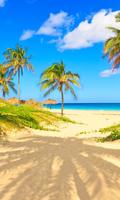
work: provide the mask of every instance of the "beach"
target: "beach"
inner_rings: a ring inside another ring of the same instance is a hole
[[[101,132],[99,135],[99,131],[101,128],[105,128],[111,126],[116,125],[120,123],[120,111],[109,111],[91,110],[65,110],[64,112],[64,116],[78,123],[74,124],[72,124],[72,123],[68,125],[66,123],[62,125],[60,125],[59,124],[60,128],[59,132],[46,132],[42,131],[39,134],[43,136],[48,135],[59,137],[74,137],[79,136],[80,138],[83,137],[93,137],[93,135],[96,136],[96,137],[101,135]],[[54,109],[51,111],[57,114],[60,115],[60,110],[58,109]],[[90,133],[86,135],[79,133]]]
[[[88,1],[72,0],[68,1],[34,0],[22,0],[20,1],[0,0],[0,25],[1,29],[0,36],[0,142],[0,200],[120,200],[120,94],[119,90],[120,80],[120,0],[112,1]]]
[[[120,200],[120,141],[112,142],[98,143],[92,138],[100,136],[99,129],[120,123],[120,111],[87,111],[65,110],[65,116],[69,117],[72,120],[76,121],[78,123],[66,123],[58,124],[59,127],[59,131],[41,131],[30,129],[24,130],[19,133],[17,133],[4,142],[0,144],[0,200],[57,200],[108,200]],[[52,110],[59,115],[60,110]],[[81,134],[81,132],[85,132],[85,134]]]

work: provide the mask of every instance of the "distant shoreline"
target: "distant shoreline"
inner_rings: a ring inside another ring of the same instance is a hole
[[[65,111],[69,111],[82,112],[98,112],[96,111],[101,112],[113,112],[111,113],[115,112],[119,113],[120,111],[120,110],[105,110],[95,109],[97,110],[93,109],[88,109],[90,110],[84,109],[64,109]],[[61,111],[61,109],[59,108],[52,108],[49,110],[54,111]]]
[[[67,110],[74,110],[78,111],[76,110],[83,111],[120,111],[120,103],[65,103],[64,105],[64,109]],[[60,103],[53,105],[48,105],[44,107],[51,108],[53,110],[57,110],[61,109],[61,103]]]

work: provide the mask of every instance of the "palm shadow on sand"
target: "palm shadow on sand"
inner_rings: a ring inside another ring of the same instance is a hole
[[[48,137],[30,136],[32,137],[21,138],[19,141],[11,142],[5,145],[8,151],[0,153],[0,178],[2,181],[5,177],[9,177],[8,178],[5,184],[0,181],[0,199],[3,200],[60,200],[74,200],[81,199],[83,200],[106,199],[107,196],[109,200],[114,198],[115,200],[120,199],[120,180],[119,176],[120,172],[120,168],[111,162],[104,160],[104,156],[108,157],[120,158],[120,150],[106,149],[99,147],[93,146],[88,144],[84,144],[84,140],[73,138],[64,138]]]

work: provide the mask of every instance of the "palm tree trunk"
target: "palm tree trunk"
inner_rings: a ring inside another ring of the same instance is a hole
[[[20,69],[18,69],[18,98],[20,101]]]
[[[62,102],[61,109],[61,114],[63,117],[64,105],[64,97],[63,88],[61,88],[61,98]]]

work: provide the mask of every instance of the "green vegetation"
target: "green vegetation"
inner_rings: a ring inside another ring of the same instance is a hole
[[[108,56],[110,62],[111,61],[113,63],[112,68],[114,69],[119,67],[120,65],[120,29],[113,27],[109,27],[109,29],[116,35],[108,39],[105,43],[104,48],[104,52],[105,56]],[[119,12],[116,16],[116,22],[120,22],[120,14]]]
[[[104,133],[115,131],[120,131],[120,124],[116,124],[118,125],[115,125],[108,127],[100,129],[99,132]]]
[[[4,97],[9,94],[11,88],[16,94],[16,89],[15,89],[12,77],[18,73],[18,99],[14,98],[8,101],[1,99],[0,102],[0,137],[15,129],[19,129],[27,127],[35,129],[46,130],[55,130],[59,127],[59,122],[70,122],[75,123],[67,118],[58,116],[59,115],[54,114],[47,110],[42,108],[39,104],[32,100],[28,101],[20,101],[20,75],[22,75],[25,67],[29,70],[33,70],[33,66],[30,62],[30,58],[27,54],[26,50],[17,45],[15,49],[9,48],[4,53],[5,60],[3,64],[0,64],[0,92],[2,95]],[[64,103],[63,85],[65,87],[65,91],[70,90],[72,94],[76,97],[74,90],[71,85],[71,84],[79,86],[79,81],[78,83],[79,76],[70,72],[65,72],[65,68],[63,63],[53,65],[49,68],[43,72],[41,77],[42,83],[41,89],[45,89],[49,88],[45,95],[49,94],[50,92],[56,88],[58,88],[61,93],[62,97],[62,106]],[[16,106],[9,103],[11,101],[18,102]],[[63,105],[62,107],[62,115],[63,113]]]
[[[10,72],[5,68],[3,64],[0,64],[0,92],[1,92],[3,97],[5,98],[7,94],[8,95],[11,88],[16,94],[16,91],[15,86],[12,80],[12,77],[10,76]]]
[[[77,86],[78,87],[80,86],[79,79],[80,78],[78,74],[73,73],[70,71],[66,72],[64,63],[62,62],[60,63],[58,63],[54,64],[46,69],[41,75],[40,86],[41,84],[41,90],[47,90],[44,95],[45,96],[49,95],[52,92],[56,89],[61,93],[61,100],[62,104],[61,109],[61,115],[63,115],[64,105],[64,91],[70,91],[72,95],[76,98],[77,98],[75,92],[73,88],[73,86]]]
[[[120,130],[113,130],[111,133],[111,134],[104,138],[101,138],[97,139],[97,141],[102,142],[110,141],[114,141],[120,139]]]
[[[100,129],[99,132],[104,133],[109,133],[111,134],[106,137],[104,138],[99,138],[98,141],[103,142],[108,141],[112,141],[120,139],[120,124],[116,125],[115,125],[108,127]]]
[[[82,131],[79,133],[75,135],[78,136],[81,134],[87,134],[91,132],[86,131]]]
[[[11,131],[15,129],[21,129],[27,127],[35,129],[44,130],[54,130],[58,128],[60,122],[72,122],[72,121],[64,117],[61,117],[49,111],[42,108],[36,109],[38,108],[33,108],[33,106],[29,105],[21,105],[17,106],[11,105],[3,101],[3,102],[0,103],[0,125],[1,129],[0,130],[0,134],[6,133]]]
[[[15,49],[9,48],[8,48],[4,54],[5,58],[6,58],[5,65],[9,70],[10,68],[11,75],[16,75],[18,72],[18,98],[20,101],[20,75],[23,75],[23,71],[25,67],[29,70],[33,70],[33,67],[31,63],[30,62],[30,56],[27,56],[27,52],[26,49],[23,48],[18,45],[17,44]]]

